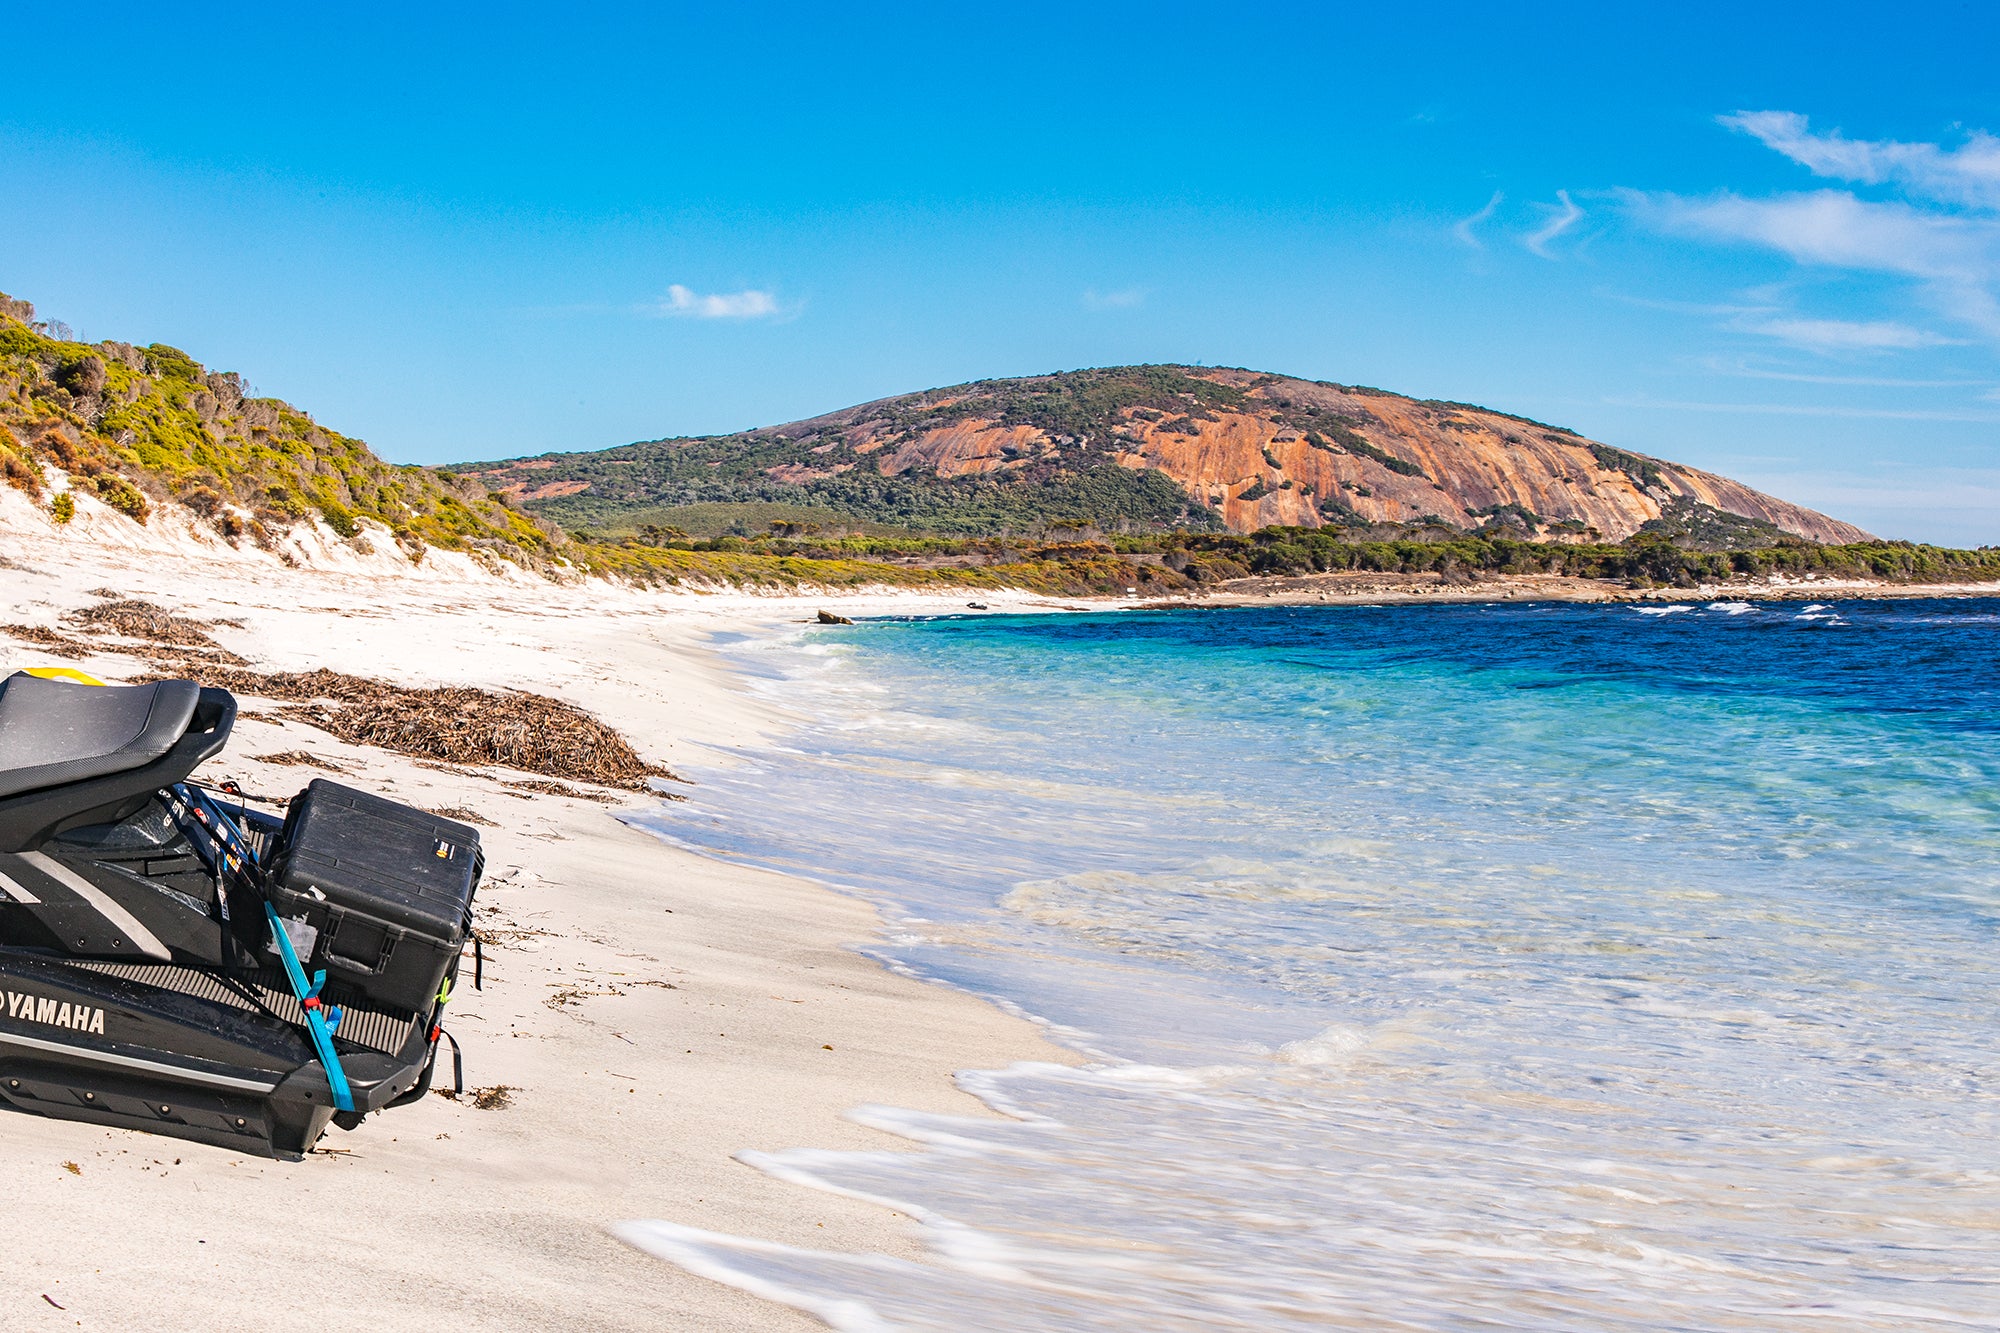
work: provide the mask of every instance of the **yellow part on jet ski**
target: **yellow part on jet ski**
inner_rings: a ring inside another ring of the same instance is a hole
[[[64,680],[94,686],[104,686],[104,682],[75,669],[64,667],[39,667],[24,669],[24,674],[41,678],[55,680]]]

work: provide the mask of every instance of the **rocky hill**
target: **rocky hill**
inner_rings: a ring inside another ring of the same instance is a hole
[[[300,408],[251,393],[237,373],[212,371],[173,346],[77,341],[63,327],[38,321],[31,303],[0,295],[0,478],[38,505],[44,518],[62,526],[83,515],[141,524],[170,522],[209,541],[289,558],[297,544],[289,539],[301,527],[364,552],[399,550],[414,563],[432,546],[535,567],[547,567],[568,540],[554,525],[520,514],[471,481],[423,467],[391,465],[360,441],[321,426]]]
[[[1247,532],[1273,525],[1359,528],[1414,524],[1574,540],[1621,540],[1645,528],[1710,546],[1766,541],[1784,534],[1832,544],[1870,540],[1861,529],[1717,475],[1620,449],[1558,427],[1461,403],[1415,400],[1379,390],[1228,369],[1143,365],[982,382],[887,399],[795,423],[725,436],[665,439],[594,452],[461,465],[453,470],[559,523],[615,530],[739,504],[746,513],[796,515],[967,536],[1030,531],[1086,523],[1108,530],[1208,529]]]

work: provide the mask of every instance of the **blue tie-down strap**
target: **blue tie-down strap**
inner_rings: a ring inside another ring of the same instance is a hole
[[[321,1004],[318,994],[325,981],[325,971],[317,972],[309,985],[302,966],[275,909],[267,901],[265,908],[271,930],[290,982],[303,1009],[308,1028],[328,1078],[336,1108],[348,1113],[355,1109],[349,1085],[332,1042],[332,1034],[340,1020],[340,1009]]]

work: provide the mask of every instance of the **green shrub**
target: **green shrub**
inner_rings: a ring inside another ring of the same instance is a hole
[[[35,498],[41,495],[44,482],[40,466],[31,456],[5,443],[0,443],[0,475],[7,483]]]
[[[52,376],[60,386],[79,398],[98,395],[106,386],[107,376],[104,360],[92,353],[84,353],[67,358],[58,364]]]
[[[1653,461],[1610,446],[1592,443],[1586,446],[1600,467],[1608,471],[1622,471],[1640,488],[1645,489],[1662,485],[1664,480],[1657,466]]]
[[[360,529],[355,516],[351,511],[336,502],[323,500],[318,506],[319,513],[330,528],[344,539],[351,539],[359,533]]]
[[[55,496],[51,505],[51,517],[57,525],[66,525],[73,519],[75,512],[75,500],[69,491],[63,491]]]
[[[271,508],[284,517],[296,520],[303,520],[311,516],[312,507],[293,493],[287,486],[274,484],[265,487],[265,496]]]
[[[145,523],[150,508],[145,496],[130,480],[117,474],[108,472],[97,475],[93,481],[99,496],[107,505],[140,523]]]
[[[203,367],[192,357],[179,349],[156,343],[145,348],[145,367],[148,374],[157,377],[175,379],[198,384],[205,382]]]

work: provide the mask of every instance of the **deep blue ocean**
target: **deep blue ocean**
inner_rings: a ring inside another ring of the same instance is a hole
[[[821,879],[881,905],[890,934],[870,950],[894,966],[989,996],[1042,1021],[1086,1063],[967,1072],[964,1084],[1017,1119],[948,1119],[877,1106],[855,1114],[911,1140],[908,1153],[792,1152],[747,1160],[800,1182],[884,1200],[922,1220],[929,1262],[813,1253],[660,1226],[647,1243],[684,1264],[801,1306],[845,1329],[1936,1329],[2000,1326],[2000,608],[1989,602],[1317,607],[880,621],[721,645],[772,698],[806,721],[781,744],[700,770],[693,797],[644,821],[677,843]]]

